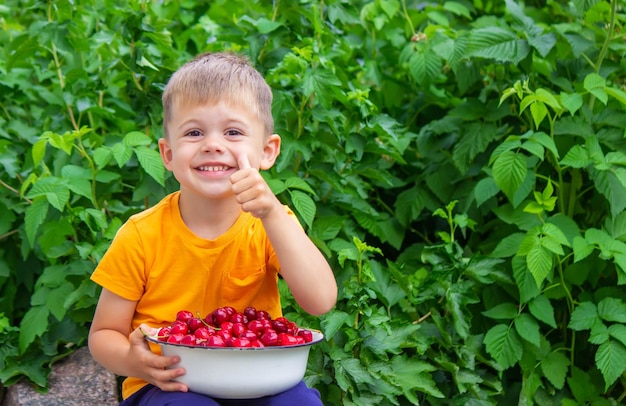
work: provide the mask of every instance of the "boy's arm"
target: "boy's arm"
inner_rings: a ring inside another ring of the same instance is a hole
[[[260,174],[257,169],[251,167],[246,155],[242,154],[238,159],[239,163],[239,170],[232,175],[233,191],[243,210],[250,213],[261,220],[280,263],[280,272],[286,282],[299,305],[307,312],[314,315],[318,315],[328,312],[335,305],[337,297],[337,287],[334,275],[328,263],[322,254],[309,238],[301,226],[289,216]]]
[[[140,329],[155,335],[156,329],[143,325],[131,333],[131,325],[137,302],[125,299],[103,288],[98,303],[90,330],[88,341],[90,351],[94,359],[108,370],[117,375],[124,376],[131,376],[140,378],[164,390],[173,391],[187,391],[187,387],[183,384],[171,380],[185,373],[182,368],[168,370],[164,368],[179,362],[178,357],[168,357],[160,356],[152,352]]]
[[[310,314],[319,315],[328,312],[335,305],[337,298],[337,285],[332,270],[323,255],[306,234],[302,227],[285,211],[281,203],[276,199],[276,207],[270,211],[262,220],[264,227],[280,263],[281,274],[299,305]]]

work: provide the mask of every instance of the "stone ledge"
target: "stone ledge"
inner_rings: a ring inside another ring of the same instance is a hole
[[[30,382],[23,380],[5,389],[5,398],[1,406],[97,406],[119,405],[117,383],[115,375],[107,371],[93,360],[87,347],[81,347],[64,359],[53,365],[49,380],[49,390],[44,395],[36,391]]]

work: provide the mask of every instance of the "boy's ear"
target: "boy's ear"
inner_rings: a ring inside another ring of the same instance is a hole
[[[166,168],[167,169],[171,171],[172,151],[168,141],[166,138],[162,138],[158,140],[158,144],[160,153],[163,163]]]
[[[277,134],[271,134],[268,138],[263,149],[263,153],[260,164],[260,169],[266,170],[271,168],[274,164],[280,152],[281,140],[280,136]]]

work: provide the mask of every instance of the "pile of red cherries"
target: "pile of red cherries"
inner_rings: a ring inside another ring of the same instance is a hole
[[[176,319],[169,325],[159,329],[157,336],[159,341],[175,344],[204,347],[236,347],[240,348],[290,346],[308,343],[313,340],[313,333],[309,330],[300,328],[293,322],[284,317],[273,319],[267,311],[257,309],[253,307],[248,307],[241,312],[230,306],[225,306],[214,309],[203,318],[195,315],[190,310],[181,310],[177,312]]]

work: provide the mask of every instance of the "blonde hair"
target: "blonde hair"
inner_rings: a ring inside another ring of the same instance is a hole
[[[172,118],[172,110],[176,102],[182,101],[186,103],[209,104],[224,101],[228,103],[244,103],[254,110],[257,115],[264,123],[266,136],[273,134],[274,130],[274,122],[271,109],[272,101],[272,91],[262,76],[251,64],[245,56],[227,52],[207,53],[199,55],[179,68],[169,79],[162,96],[162,100],[164,115],[163,124],[165,138],[169,137],[168,126]]]

